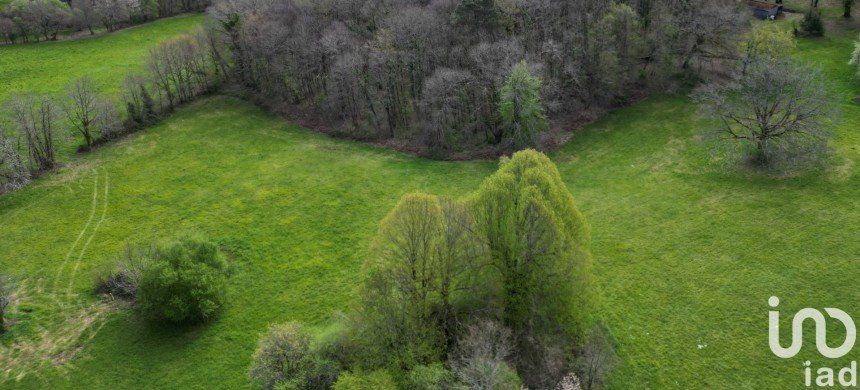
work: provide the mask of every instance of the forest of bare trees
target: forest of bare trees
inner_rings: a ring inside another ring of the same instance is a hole
[[[549,118],[591,119],[607,108],[625,104],[648,92],[695,81],[721,70],[721,61],[734,57],[744,18],[736,2],[719,0],[589,0],[575,1],[529,0],[360,0],[328,1],[220,0],[210,7],[212,26],[224,53],[222,64],[231,66],[237,80],[268,106],[283,104],[304,110],[325,121],[325,131],[360,139],[401,141],[438,156],[478,149],[506,150],[520,143],[504,130],[499,109],[501,94],[513,68],[524,61],[529,74],[540,81],[539,102]],[[543,136],[530,137],[532,146],[540,146]]]

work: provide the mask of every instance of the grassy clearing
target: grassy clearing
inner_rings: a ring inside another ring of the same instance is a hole
[[[154,22],[121,30],[115,33],[105,34],[75,40],[12,45],[0,45],[0,102],[4,101],[12,94],[18,92],[39,92],[59,95],[70,80],[86,75],[90,76],[99,88],[111,95],[118,95],[123,80],[127,74],[142,70],[149,48],[164,40],[182,33],[200,25],[203,19],[202,14],[161,19]]]
[[[269,323],[297,320],[322,327],[353,299],[363,254],[379,221],[404,193],[417,190],[452,196],[467,195],[496,167],[493,162],[433,162],[345,141],[333,140],[287,124],[246,103],[222,96],[191,104],[160,125],[93,153],[73,157],[68,166],[19,192],[0,197],[0,268],[30,278],[29,311],[16,312],[20,339],[35,339],[34,345],[63,345],[45,354],[11,355],[12,337],[0,338],[0,361],[9,373],[0,379],[3,388],[191,388],[247,388],[246,372],[256,339]],[[694,108],[686,97],[656,97],[616,112],[577,133],[569,143],[551,155],[592,226],[596,279],[601,294],[601,317],[617,340],[622,361],[610,381],[611,388],[795,388],[803,382],[801,361],[837,366],[859,358],[858,349],[836,363],[826,362],[809,346],[796,359],[778,359],[767,349],[767,297],[778,295],[784,320],[801,307],[837,307],[860,316],[860,294],[854,286],[860,273],[858,232],[860,185],[857,177],[860,107],[850,101],[860,90],[847,61],[854,33],[800,41],[796,57],[821,64],[839,94],[844,114],[837,120],[834,164],[827,170],[790,178],[773,178],[729,170],[711,157],[701,143]],[[90,292],[94,275],[107,267],[126,241],[147,242],[189,229],[201,230],[234,253],[228,305],[221,318],[208,325],[177,330],[146,326],[124,309],[98,308],[105,321],[88,328],[76,344],[60,344],[79,329],[62,325],[96,301]]]

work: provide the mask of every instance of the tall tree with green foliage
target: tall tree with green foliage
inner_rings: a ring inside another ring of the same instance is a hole
[[[540,96],[541,80],[531,75],[527,68],[524,60],[513,68],[501,91],[499,110],[499,114],[504,137],[512,142],[518,148],[530,146],[536,146],[540,135],[548,129],[546,117]]]
[[[774,23],[762,23],[756,22],[750,30],[745,34],[744,39],[740,42],[739,47],[743,69],[742,73],[746,73],[747,67],[753,62],[766,58],[786,58],[796,46],[795,38],[791,32],[782,28],[778,25]]]
[[[554,165],[547,156],[534,150],[525,150],[514,154],[510,160],[503,161],[498,171],[483,182],[472,201],[474,214],[479,228],[487,238],[493,267],[501,274],[503,294],[503,323],[510,328],[517,350],[517,365],[530,387],[546,385],[540,382],[550,379],[546,368],[541,366],[547,347],[573,345],[587,324],[592,305],[591,280],[591,265],[589,228]]]
[[[473,219],[465,206],[455,201],[442,199],[426,194],[417,193],[406,195],[383,221],[364,267],[366,278],[354,331],[367,356],[364,363],[371,367],[386,366],[405,368],[437,361],[444,355],[445,347],[453,340],[457,303],[478,295],[472,284],[478,265],[487,253],[485,243],[478,233]]]

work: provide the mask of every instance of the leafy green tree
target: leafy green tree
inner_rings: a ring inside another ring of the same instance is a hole
[[[447,369],[440,363],[435,363],[428,365],[417,366],[408,372],[406,380],[408,388],[416,390],[442,390],[454,388],[456,381],[452,372]]]
[[[453,337],[457,305],[480,294],[473,289],[477,266],[487,253],[484,241],[475,229],[475,223],[466,207],[456,202],[424,194],[407,194],[383,221],[364,267],[365,278],[359,312],[355,319],[354,336],[366,356],[361,363],[367,367],[390,366],[397,368],[408,368],[415,365],[437,361],[444,353],[445,347]]]
[[[498,171],[483,182],[472,201],[474,213],[478,226],[488,240],[493,266],[501,275],[503,294],[503,322],[511,331],[515,343],[518,366],[529,386],[533,387],[537,376],[551,377],[540,365],[545,355],[544,348],[550,346],[572,345],[581,334],[588,321],[592,307],[591,276],[591,258],[589,250],[589,228],[554,165],[545,154],[532,150],[525,150],[514,154],[510,160],[503,161]]]
[[[539,137],[547,128],[546,118],[540,96],[541,80],[531,75],[524,61],[513,67],[513,68],[501,91],[499,110],[499,114],[504,137],[510,140],[518,148],[536,145]]]
[[[217,245],[197,236],[184,236],[173,242],[156,248],[141,275],[137,292],[137,300],[142,311],[151,319],[164,320],[175,323],[200,321],[212,318],[226,301],[227,267],[226,258]]]
[[[745,34],[744,38],[739,45],[739,51],[741,52],[743,65],[743,73],[752,62],[765,58],[782,58],[787,57],[796,46],[795,39],[790,31],[783,29],[776,23],[762,23],[756,22],[750,30]]]

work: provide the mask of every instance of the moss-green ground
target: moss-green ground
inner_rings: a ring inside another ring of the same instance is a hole
[[[88,154],[73,156],[65,168],[16,193],[0,196],[0,269],[27,278],[11,335],[2,337],[0,385],[5,388],[247,388],[246,370],[259,333],[270,323],[297,320],[323,327],[353,300],[362,256],[379,222],[402,194],[414,190],[461,197],[471,191],[496,167],[494,162],[434,162],[346,141],[333,140],[290,125],[240,100],[215,96],[189,105],[160,125]],[[812,326],[806,328],[806,347],[796,359],[778,359],[768,349],[767,299],[779,295],[784,320],[801,307],[837,307],[860,316],[860,292],[856,287],[860,269],[858,152],[860,108],[850,101],[860,90],[847,61],[854,33],[844,32],[834,36],[800,41],[796,56],[822,65],[838,94],[843,111],[834,130],[836,154],[829,169],[793,178],[774,178],[735,171],[714,163],[699,138],[700,126],[694,118],[695,108],[686,97],[658,96],[617,111],[578,132],[569,143],[551,155],[592,227],[596,279],[602,299],[599,314],[618,342],[621,361],[611,377],[610,388],[796,388],[803,385],[802,361],[835,367],[860,357],[858,350],[833,363],[812,349]],[[201,230],[234,252],[228,306],[219,319],[207,325],[178,330],[149,327],[120,306],[80,309],[98,300],[91,292],[93,277],[109,266],[126,241],[145,242],[187,229]],[[30,340],[30,350],[51,351],[76,329],[65,318],[95,319],[80,341],[46,358],[19,351],[6,361],[12,340]],[[839,328],[833,325],[833,341],[838,342]]]

